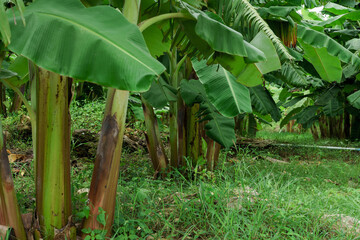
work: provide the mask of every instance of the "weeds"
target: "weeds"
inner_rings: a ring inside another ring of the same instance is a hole
[[[335,218],[325,222],[322,216],[342,214],[360,220],[360,154],[347,151],[276,147],[265,149],[249,148],[239,148],[232,152],[226,151],[222,152],[215,172],[208,172],[201,161],[194,162],[187,158],[188,169],[173,172],[169,178],[162,180],[153,179],[153,171],[147,154],[141,151],[124,153],[120,169],[116,208],[112,239],[240,239],[352,239],[356,237],[356,233],[337,227]],[[72,176],[72,190],[73,214],[75,221],[79,222],[88,215],[87,202],[87,190],[90,186],[93,165],[92,162],[73,159]],[[19,204],[23,213],[34,207],[34,186],[31,162],[12,162]],[[103,102],[81,106],[73,105],[73,129],[86,128],[98,132],[101,121]],[[89,239],[105,239],[105,232],[85,229]],[[289,162],[289,164],[278,164],[270,162],[258,156],[268,156]],[[287,134],[287,140],[301,144],[311,141],[306,137],[293,139]],[[5,120],[10,132],[11,125],[22,120],[16,117]],[[11,138],[9,146],[19,146]],[[103,212],[99,221],[104,221],[107,214]],[[25,141],[24,150],[32,147]]]

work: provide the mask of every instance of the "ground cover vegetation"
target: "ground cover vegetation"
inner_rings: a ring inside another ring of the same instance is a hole
[[[359,236],[359,154],[347,150],[333,150],[276,145],[279,140],[304,145],[311,143],[321,145],[355,146],[360,134],[359,115],[360,102],[359,77],[360,72],[359,3],[351,0],[344,1],[290,0],[283,1],[213,0],[111,0],[62,0],[10,1],[0,0],[0,110],[3,126],[0,137],[0,237],[23,239],[197,239],[267,239],[272,238],[351,239]],[[258,130],[277,127],[259,133],[261,140],[254,140]]]

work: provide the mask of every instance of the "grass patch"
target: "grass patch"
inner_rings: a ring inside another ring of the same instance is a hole
[[[221,164],[214,173],[200,171],[195,179],[192,173],[174,173],[175,177],[162,180],[153,180],[152,170],[147,156],[141,153],[124,154],[118,188],[116,212],[113,230],[115,239],[282,239],[352,239],[354,235],[334,228],[330,223],[320,220],[324,214],[343,214],[357,218],[360,216],[360,192],[359,184],[360,160],[350,162],[329,160],[320,156],[316,159],[291,159],[291,163],[286,165],[276,164],[253,157],[267,153],[243,150],[236,157],[228,158],[223,152]],[[73,180],[72,184],[75,215],[83,210],[86,205],[86,193],[78,193],[78,189],[89,188],[92,170],[92,165],[86,163],[73,169]]]

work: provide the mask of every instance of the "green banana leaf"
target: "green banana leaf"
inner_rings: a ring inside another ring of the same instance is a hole
[[[341,82],[342,74],[342,69],[340,60],[337,57],[330,55],[325,47],[321,48],[316,48],[309,44],[304,43],[303,41],[299,40],[301,46],[304,50],[305,54],[304,56],[314,67],[323,80],[330,82]]]
[[[274,121],[279,121],[281,118],[281,114],[279,109],[273,99],[268,90],[262,86],[258,86],[250,88],[249,87],[251,98],[252,104],[255,110],[261,114],[264,115],[270,114]]]
[[[204,60],[202,61],[193,60],[192,62],[194,70],[195,70],[200,81],[204,86],[208,97],[211,102],[221,114],[227,117],[234,117],[241,113],[247,112],[248,113],[252,112],[251,104],[250,95],[248,88],[237,82],[235,77],[221,66],[217,65],[210,65],[208,66]]]
[[[315,102],[315,105],[319,105],[324,106],[327,104],[330,99],[335,98],[337,97],[341,89],[340,88],[335,86],[336,87],[331,87],[327,89],[320,95],[319,94]]]
[[[11,37],[11,33],[9,24],[6,13],[4,3],[3,5],[3,0],[0,0],[0,27],[1,39],[6,47],[10,43]]]
[[[165,37],[163,33],[157,25],[152,25],[143,31],[143,35],[146,42],[148,48],[152,56],[156,58],[160,56],[169,51],[170,51],[171,44],[170,40],[166,37]]]
[[[200,103],[200,109],[197,115],[201,119],[198,121],[203,121],[208,120],[205,126],[206,135],[215,141],[227,148],[232,147],[236,139],[234,130],[235,126],[234,118],[228,118],[221,115],[211,103],[209,99],[207,98],[205,88],[199,80],[189,80],[183,79],[180,83],[180,92],[182,97],[184,101],[187,105],[191,106],[195,103]]]
[[[286,63],[282,65],[281,74],[277,74],[274,76],[277,76],[283,81],[291,86],[298,87],[305,87],[309,85],[310,85],[310,81],[308,79],[306,72],[294,63]]]
[[[225,53],[238,56],[246,57],[252,62],[257,62],[266,60],[265,54],[260,50],[244,40],[242,34],[236,31],[228,26],[226,26],[216,14],[210,12],[206,13],[194,8],[184,2],[180,5],[185,9],[196,19],[195,30],[196,35],[204,41],[214,50],[218,52]],[[202,41],[196,39],[196,36],[190,36],[187,32],[189,39],[195,42],[195,44]],[[200,49],[206,46],[200,47],[202,45],[198,44]],[[186,28],[190,28],[188,20],[188,27]]]
[[[176,90],[176,89],[167,84],[161,77],[158,82],[154,81],[148,91],[142,94],[143,97],[154,107],[159,109],[164,107],[168,105],[169,102],[173,102],[177,101]]]
[[[25,57],[21,56],[19,56],[9,65],[8,70],[9,70],[16,73],[17,75],[8,79],[7,78],[7,82],[11,83],[13,86],[18,87],[29,81],[29,74],[28,61]]]
[[[332,117],[334,117],[343,114],[344,109],[342,105],[339,100],[335,97],[329,99],[327,104],[323,107],[323,112],[324,110],[325,115]]]
[[[348,41],[347,41],[345,45],[347,49],[356,51],[360,50],[360,40],[359,38],[356,38],[352,39]]]
[[[298,107],[293,109],[288,113],[287,114],[284,118],[280,123],[280,129],[282,128],[292,120],[293,116],[302,111],[305,108],[302,106],[300,107]]]
[[[335,15],[339,15],[348,13],[353,11],[355,10],[332,2],[329,2],[324,6],[323,11],[331,13]]]
[[[131,91],[145,91],[149,88],[153,79],[165,70],[164,66],[151,57],[141,34],[137,26],[130,24],[122,14],[109,6],[100,6],[85,8],[78,0],[38,0],[27,7],[24,13],[27,27],[11,22],[12,16],[9,16],[12,34],[10,50],[27,57],[39,66],[48,70],[67,76],[96,83],[104,86]],[[21,18],[17,16],[17,21]]]
[[[329,54],[338,58],[343,62],[347,63],[351,62],[353,65],[360,66],[360,58],[354,54],[337,42],[325,34],[323,33],[302,25],[298,25],[298,30],[297,35],[298,39],[302,40],[302,42],[310,45],[314,48],[325,48]]]
[[[261,62],[248,64],[240,74],[236,76],[238,81],[246,86],[251,87],[259,85],[263,82],[263,74],[270,73],[268,72],[274,71],[281,68],[281,64],[278,55],[274,46],[272,42],[263,32],[259,32],[255,37],[250,43],[257,48],[261,50],[265,54],[266,60]]]
[[[318,23],[317,25],[325,27],[332,27],[338,25],[343,25],[346,20],[356,21],[360,19],[360,10],[356,10],[358,11],[353,11],[345,14],[330,18],[328,20]]]
[[[358,91],[357,91],[354,93],[348,96],[347,99],[352,106],[358,109],[360,109],[360,90]]]
[[[0,72],[0,80],[8,79],[11,78],[16,77],[18,76],[16,72],[13,72],[7,69],[1,69]]]
[[[197,19],[197,23],[195,28],[196,34],[204,40],[216,51],[235,55],[240,56],[247,56],[247,52],[245,48],[244,41],[242,34],[234,30],[220,22],[210,17],[206,14],[200,14]]]
[[[296,119],[297,123],[302,124],[303,128],[310,128],[315,121],[319,118],[319,115],[316,114],[318,109],[319,109],[319,106],[309,106],[305,108],[300,112],[298,113],[291,119]]]

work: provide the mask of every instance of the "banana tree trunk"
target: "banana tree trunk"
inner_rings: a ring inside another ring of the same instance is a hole
[[[11,106],[9,110],[9,112],[14,112],[18,111],[22,104],[22,101],[18,94],[15,94],[13,98],[13,100]],[[19,89],[22,94],[24,94],[25,90],[25,84],[23,84]]]
[[[351,131],[350,135],[350,139],[353,141],[360,139],[360,116],[356,115],[352,115]]]
[[[344,137],[345,139],[349,139],[350,137],[350,126],[351,128],[350,120],[350,116],[349,111],[348,113],[345,109],[344,116]]]
[[[195,105],[191,107],[187,107],[187,111],[186,132],[186,148],[187,156],[191,158],[193,160],[191,161],[195,161],[199,158],[201,149],[201,140],[200,129],[200,124],[196,116],[196,115],[199,110],[199,104],[193,104]]]
[[[105,114],[103,122],[98,146],[93,174],[90,188],[89,197],[90,216],[84,221],[83,228],[100,229],[105,230],[108,236],[111,234],[111,228],[114,218],[116,198],[116,193],[119,174],[119,170],[124,132],[128,101],[129,95],[128,91],[109,89],[106,105]],[[137,24],[141,0],[125,0],[123,11],[125,17],[132,23]],[[106,214],[106,221],[105,226],[98,222],[97,218],[100,208],[104,210]]]
[[[116,199],[116,194],[122,148],[123,138],[129,93],[128,91],[122,91],[113,89],[109,89],[105,113],[100,136],[92,178],[89,195],[90,217],[84,221],[84,228],[99,229],[103,229],[107,231],[107,234],[110,234],[111,226],[113,222]],[[106,212],[106,222],[105,226],[98,222],[97,218],[100,208]]]
[[[184,157],[187,156],[186,148],[186,128],[185,130],[186,124],[186,108],[185,104],[182,99],[180,93],[178,93],[177,108],[178,109],[177,114],[177,120],[178,140],[178,161],[177,161],[179,166],[183,166]]]
[[[148,148],[155,172],[155,177],[160,172],[164,178],[165,176],[165,171],[168,166],[168,160],[160,137],[160,133],[157,119],[152,106],[142,97],[142,104],[145,120],[145,124],[147,131],[145,135]]]
[[[254,138],[256,137],[257,127],[257,123],[255,118],[253,114],[249,114],[248,117],[248,130],[247,134],[249,138]]]
[[[35,130],[34,149],[35,162],[36,204],[36,210],[40,225],[45,235],[51,239],[54,235],[54,230],[63,228],[68,223],[68,219],[71,215],[70,167],[70,125],[69,102],[69,91],[72,80],[68,78],[36,67],[33,81],[32,82],[35,95],[32,95],[33,104],[36,103],[36,120],[32,120],[36,126]]]
[[[10,227],[14,229],[15,235],[17,239],[27,239],[26,234],[21,216],[20,209],[19,209],[13,182],[12,175],[7,154],[5,140],[2,133],[1,122],[0,125],[0,146],[1,150],[0,161],[0,225],[5,225]]]

